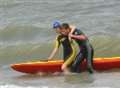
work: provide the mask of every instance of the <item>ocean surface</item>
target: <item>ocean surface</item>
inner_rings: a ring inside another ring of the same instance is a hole
[[[120,0],[0,0],[0,88],[120,88],[120,69],[108,71],[100,72],[96,72],[92,75],[86,72],[82,72],[81,74],[65,76],[46,76],[42,77],[39,75],[28,75],[13,71],[10,67],[10,64],[34,60],[47,59],[51,52],[54,46],[54,42],[56,35],[55,31],[52,28],[52,22],[56,20],[69,23],[75,25],[79,28],[87,35],[95,50],[95,57],[120,57]],[[62,48],[56,56],[56,58],[62,58]]]

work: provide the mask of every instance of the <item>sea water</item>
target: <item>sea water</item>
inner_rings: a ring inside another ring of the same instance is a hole
[[[86,72],[82,72],[81,74],[64,76],[65,75],[53,76],[46,76],[42,77],[39,75],[30,75],[24,74],[14,71],[10,68],[10,64],[34,60],[47,59],[54,46],[54,42],[56,35],[55,31],[52,28],[52,22],[56,20],[63,22],[67,22],[71,24],[75,25],[83,31],[88,37],[95,50],[95,57],[116,57],[120,56],[120,0],[0,0],[0,88],[120,88],[120,69],[100,72],[96,72],[92,75]],[[62,58],[62,48],[56,56],[56,58]]]

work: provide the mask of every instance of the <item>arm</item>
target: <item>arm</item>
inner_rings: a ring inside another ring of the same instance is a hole
[[[70,25],[71,31],[69,34],[70,41],[71,39],[72,38],[82,40],[86,40],[87,38],[84,34],[76,35],[73,34],[74,30],[75,32],[76,27],[72,25]]]
[[[60,45],[59,36],[57,36],[55,43],[55,47],[51,54],[48,58],[48,60],[50,60],[54,57],[57,52]]]
[[[72,38],[82,40],[86,40],[88,38],[86,36],[82,34],[83,35],[76,35],[70,34],[69,36]]]
[[[76,27],[72,25],[70,25],[71,30],[69,34],[70,35],[74,33],[72,32],[74,32]],[[71,42],[71,37],[69,35],[69,39]]]
[[[48,58],[48,60],[50,60],[54,57],[58,50],[58,48],[54,48],[54,49],[51,54]]]
[[[77,50],[74,44],[72,43],[71,42],[72,51],[73,49],[72,53],[67,59],[64,63],[61,68],[64,72],[70,64],[75,60],[76,55],[77,51],[76,53]]]
[[[70,26],[71,30],[70,34],[74,34],[73,33],[76,28],[75,26],[71,25]]]

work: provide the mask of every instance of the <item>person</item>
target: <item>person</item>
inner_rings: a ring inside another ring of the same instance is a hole
[[[59,35],[57,36],[56,41],[55,47],[52,53],[48,59],[49,60],[51,60],[54,56],[58,50],[60,45],[62,44],[63,46],[63,50],[64,54],[63,52],[64,57],[62,58],[64,58],[64,62],[61,68],[64,72],[68,74],[70,71],[79,73],[80,71],[80,64],[85,58],[87,62],[87,67],[89,72],[92,73],[93,73],[93,50],[92,46],[89,41],[88,39],[82,31],[78,29],[74,26],[72,26],[67,23],[60,24],[60,22],[54,22],[53,24],[53,28],[57,30],[56,31]],[[78,44],[79,48],[79,52],[77,55],[76,52],[77,54],[76,49],[74,43],[74,41]]]

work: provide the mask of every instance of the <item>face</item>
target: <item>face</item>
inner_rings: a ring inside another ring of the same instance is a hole
[[[60,30],[62,29],[59,28],[54,29],[56,30],[56,33],[60,33]]]
[[[56,32],[62,34],[62,35],[66,35],[66,37],[69,33],[70,31],[71,30],[62,28],[58,28],[57,27]]]
[[[60,28],[56,28],[56,33],[61,33],[59,34],[66,35],[67,36],[70,32],[70,30],[68,29]]]
[[[61,28],[60,33],[64,35],[68,35],[69,34],[68,30],[62,29]]]

